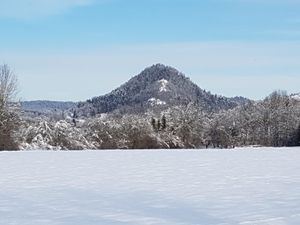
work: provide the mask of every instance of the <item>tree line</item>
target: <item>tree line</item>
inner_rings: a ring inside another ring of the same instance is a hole
[[[15,98],[18,89],[17,78],[7,65],[1,65],[0,70],[0,150],[35,149],[70,149],[74,150],[89,149],[138,149],[181,148],[230,148],[253,145],[278,147],[283,146],[300,146],[300,101],[291,97],[284,91],[275,91],[261,101],[252,101],[238,106],[232,109],[215,112],[208,112],[192,102],[185,105],[174,106],[159,112],[150,110],[142,114],[123,114],[117,113],[101,114],[87,118],[78,118],[75,111],[45,117],[27,118],[22,115]]]

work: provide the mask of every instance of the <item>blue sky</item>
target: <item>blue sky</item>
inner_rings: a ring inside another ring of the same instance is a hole
[[[273,90],[282,89],[292,92],[300,92],[300,0],[125,0],[0,0],[0,62],[9,64],[18,76],[20,83],[20,98],[24,100],[40,99],[61,100],[83,100],[106,93],[115,88],[146,67],[156,63],[162,63],[173,66],[183,72],[201,87],[218,94],[229,96],[242,95],[255,99],[263,98]]]

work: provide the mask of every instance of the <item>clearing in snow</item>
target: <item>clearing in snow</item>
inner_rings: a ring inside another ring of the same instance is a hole
[[[167,92],[167,87],[168,81],[164,79],[160,80],[159,79],[160,86],[161,84],[160,91],[161,92]]]
[[[159,100],[161,99],[152,98],[147,101],[150,102],[152,106],[157,105],[166,105],[166,102]]]
[[[201,225],[220,224],[261,225],[300,225],[300,148],[285,148],[279,149],[263,148],[261,149],[214,150],[176,150],[140,151],[94,151],[66,152],[42,151],[0,152],[1,175],[0,180],[0,225],[128,225]]]

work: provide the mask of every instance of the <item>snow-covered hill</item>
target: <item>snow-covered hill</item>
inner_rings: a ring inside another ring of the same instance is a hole
[[[53,101],[40,100],[36,101],[22,101],[21,104],[21,108],[25,111],[37,112],[42,113],[47,113],[55,111],[62,111],[67,110],[76,106],[76,104],[75,102],[71,102]]]
[[[217,111],[223,109],[230,109],[248,100],[244,98],[227,98],[222,96],[214,95],[200,88],[181,72],[171,67],[160,64],[157,64],[147,68],[138,75],[134,77],[124,84],[110,93],[103,96],[95,97],[90,100],[86,103],[80,103],[78,110],[79,114],[88,114],[106,113],[114,111],[131,112],[142,112],[155,107],[164,109],[176,105],[186,105],[192,102],[198,105],[205,110],[210,111]],[[149,99],[155,99],[155,101],[149,101]]]

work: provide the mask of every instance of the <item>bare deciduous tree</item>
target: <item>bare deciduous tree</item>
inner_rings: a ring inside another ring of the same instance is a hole
[[[19,126],[19,117],[14,102],[17,92],[17,79],[15,75],[9,67],[10,66],[3,64],[5,65],[0,65],[0,150],[14,150],[18,149],[18,147],[15,136],[17,130]]]
[[[0,107],[4,107],[6,106],[14,100],[16,96],[18,88],[18,83],[16,75],[15,75],[9,67],[9,66],[5,64],[1,66],[0,67]]]

